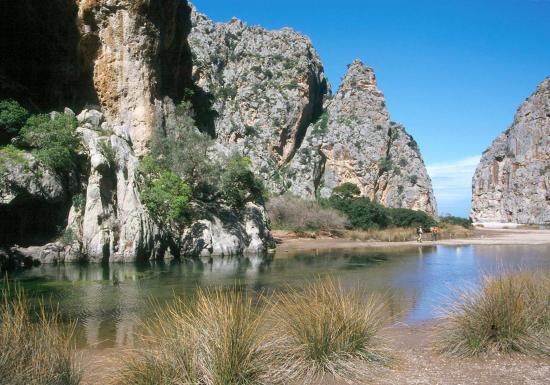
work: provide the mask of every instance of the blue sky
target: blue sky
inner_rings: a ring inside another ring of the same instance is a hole
[[[335,91],[349,63],[358,57],[375,69],[380,89],[385,93],[392,119],[403,124],[418,142],[432,178],[441,213],[467,216],[469,209],[471,177],[478,157],[495,137],[509,126],[519,104],[535,90],[537,84],[550,74],[550,0],[330,0],[193,0],[198,9],[216,21],[228,21],[233,15],[251,25],[261,25],[269,29],[277,29],[288,26],[309,36],[322,58],[326,71]]]

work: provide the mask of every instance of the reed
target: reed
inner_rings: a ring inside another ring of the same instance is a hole
[[[163,309],[159,307],[153,321],[148,324],[145,339],[149,348],[134,354],[126,364],[122,371],[115,376],[111,384],[120,385],[169,385],[192,384],[217,385],[259,385],[271,383],[269,379],[270,358],[265,346],[262,328],[265,312],[265,308],[249,296],[237,290],[224,291],[220,288],[210,291],[199,290],[195,302],[191,304],[183,299],[176,299],[175,303]]]
[[[75,325],[66,325],[61,322],[59,310],[49,309],[42,303],[34,311],[25,296],[24,292],[17,288],[13,289],[7,288],[2,291],[2,301],[0,305],[0,385],[76,385],[80,383],[81,373],[72,340]]]
[[[378,296],[367,296],[359,290],[345,291],[339,283],[331,279],[321,279],[312,283],[302,291],[291,290],[276,297],[271,312],[271,348],[276,362],[273,372],[274,377],[284,378],[286,383],[316,384],[324,382],[324,378],[328,377],[354,384],[360,383],[371,370],[369,363],[384,363],[389,359],[384,353],[377,335],[382,326],[388,321],[384,308],[386,303]]]
[[[550,272],[520,272],[502,274],[497,276],[485,277],[480,288],[476,290],[468,290],[460,293],[458,301],[445,311],[446,319],[439,333],[438,350],[447,355],[463,357],[479,355],[483,353],[502,353],[519,352],[532,355],[550,355]]]

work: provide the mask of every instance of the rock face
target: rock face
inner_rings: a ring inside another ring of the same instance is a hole
[[[191,31],[189,41],[193,56],[193,77],[199,87],[213,98],[212,108],[215,112],[214,129],[217,140],[230,151],[237,151],[251,158],[255,171],[262,176],[269,189],[275,193],[291,192],[303,197],[329,196],[333,188],[344,182],[356,183],[364,195],[392,207],[407,207],[436,214],[436,205],[430,180],[415,141],[405,131],[403,127],[390,122],[383,95],[376,87],[374,73],[358,61],[352,64],[336,96],[330,101],[330,91],[319,56],[307,38],[289,29],[271,32],[258,27],[248,27],[235,18],[227,24],[215,23],[193,10]]]
[[[176,0],[147,1],[143,0],[77,0],[78,6],[79,27],[82,37],[83,54],[93,68],[93,82],[97,97],[110,124],[126,126],[135,151],[139,155],[144,154],[153,129],[163,124],[163,116],[156,112],[161,109],[163,98],[167,96],[176,100],[182,97],[184,91],[190,80],[190,59],[187,37],[189,30],[189,8],[186,1]]]
[[[531,224],[550,224],[550,77],[538,86],[536,90],[518,109],[511,127],[497,138],[484,153],[473,177],[473,193],[471,217],[474,222],[483,223],[489,222]]]
[[[59,177],[36,161],[32,155],[21,151],[8,151],[0,149],[0,245],[8,243],[29,244],[36,242],[42,242],[56,233],[56,224],[60,225],[66,217],[68,209],[67,199],[68,195],[66,188]]]
[[[402,126],[391,121],[385,103],[383,94],[377,87],[374,72],[357,59],[350,66],[335,97],[327,103],[326,111],[319,121],[309,129],[303,145],[290,166],[288,174],[292,178],[291,191],[300,196],[316,194],[327,198],[333,189],[342,183],[349,182],[356,184],[364,195],[389,207],[399,207],[425,211],[433,216],[437,214],[436,202],[433,193],[430,179],[416,143]]]
[[[36,260],[46,263],[80,260],[98,261],[127,261],[195,255],[233,254],[266,250],[271,239],[264,207],[250,203],[240,213],[218,204],[209,208],[178,235],[154,223],[139,199],[138,161],[147,153],[152,133],[173,131],[175,106],[190,100],[198,128],[217,138],[216,150],[225,153],[236,151],[251,158],[253,170],[262,177],[273,194],[289,192],[308,198],[329,196],[333,188],[345,182],[357,183],[363,195],[392,207],[406,207],[436,213],[431,184],[415,142],[400,125],[391,123],[382,94],[377,88],[373,71],[359,62],[353,62],[336,96],[332,98],[320,58],[308,38],[289,29],[273,31],[247,26],[236,19],[227,24],[215,23],[191,8],[185,0],[53,0],[38,7],[45,14],[52,14],[50,43],[39,36],[46,25],[23,17],[39,18],[31,8],[30,0],[11,5],[16,16],[11,33],[24,34],[30,31],[39,40],[21,42],[25,53],[0,57],[0,98],[12,97],[26,105],[49,111],[69,105],[83,111],[78,115],[82,165],[63,180],[44,169],[28,154],[9,154],[0,161],[5,163],[0,189],[0,244],[11,246],[3,255],[17,255],[21,261]],[[44,61],[41,72],[37,70],[39,59],[27,60],[34,46],[52,47],[54,60]],[[37,230],[36,240],[23,236]],[[1,45],[17,51],[17,44],[5,44]],[[43,85],[34,84],[37,77],[44,77]],[[10,69],[19,62],[22,67],[15,72]],[[60,239],[58,227],[66,227]],[[41,220],[30,220],[37,213]]]
[[[9,247],[4,255],[13,255],[46,263],[79,260],[115,262],[200,254],[230,254],[264,250],[271,239],[263,207],[249,205],[242,215],[222,208],[204,213],[206,218],[190,225],[190,229],[205,228],[201,233],[189,231],[182,236],[159,229],[140,202],[136,175],[140,157],[147,153],[152,132],[165,130],[170,123],[169,113],[186,94],[186,90],[195,88],[191,75],[192,65],[187,36],[191,27],[190,8],[185,0],[56,0],[42,4],[37,9],[26,0],[10,6],[15,21],[1,20],[13,28],[2,35],[2,43],[12,55],[4,55],[0,61],[0,97],[15,98],[24,104],[58,109],[65,105],[98,105],[92,109],[86,109],[78,115],[79,126],[77,132],[82,140],[82,175],[72,175],[73,181],[63,180],[45,169],[28,154],[1,154],[2,182],[0,186],[1,244],[24,246]],[[54,59],[26,67],[25,62],[36,63],[41,59],[32,58],[34,46],[50,49]],[[41,14],[56,15],[48,25],[40,22]],[[20,41],[20,47],[10,42],[31,34],[36,40]],[[30,238],[19,234],[36,233],[40,236]],[[33,218],[33,213],[40,215],[44,223]],[[65,224],[67,228],[59,238],[59,233]],[[16,71],[12,70],[18,62],[21,67]],[[49,41],[41,39],[42,35],[49,37]],[[202,110],[197,102],[197,112]]]
[[[227,24],[213,22],[193,9],[192,16],[192,30],[188,38],[193,57],[193,78],[199,88],[212,99],[213,126],[210,130],[221,144],[233,151],[237,151],[251,158],[256,172],[262,176],[272,191],[281,192],[285,190],[284,181],[279,175],[279,170],[290,162],[301,145],[309,125],[321,115],[323,103],[329,91],[322,64],[309,39],[289,29],[269,31],[259,27],[249,27],[235,18]]]

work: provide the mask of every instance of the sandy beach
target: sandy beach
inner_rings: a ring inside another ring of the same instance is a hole
[[[550,244],[550,230],[528,229],[492,229],[476,228],[473,236],[468,238],[447,239],[434,242],[429,239],[429,234],[424,235],[424,240],[421,244],[415,241],[399,242],[369,241],[360,241],[343,238],[338,238],[326,236],[321,236],[314,238],[297,237],[294,233],[286,231],[272,231],[277,244],[276,251],[276,255],[283,255],[286,253],[293,253],[301,251],[358,248],[394,248],[416,246],[423,246],[444,245],[448,246],[461,245],[539,245]]]

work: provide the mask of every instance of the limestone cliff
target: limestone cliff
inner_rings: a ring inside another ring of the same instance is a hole
[[[174,130],[176,105],[191,102],[192,117],[198,128],[216,138],[218,151],[225,153],[236,151],[251,158],[253,170],[263,178],[272,193],[292,192],[305,198],[330,195],[333,188],[344,182],[356,183],[364,195],[392,207],[406,207],[436,213],[431,184],[415,142],[399,124],[391,123],[382,93],[377,88],[372,70],[354,61],[333,99],[320,58],[308,38],[289,29],[269,31],[259,27],[250,27],[235,18],[229,24],[215,23],[191,8],[185,0],[54,0],[46,2],[10,2],[11,20],[2,20],[1,46],[6,55],[0,56],[0,99],[14,98],[35,112],[61,111],[68,105],[78,112],[79,165],[61,178],[47,170],[29,154],[2,152],[2,179],[0,185],[0,246],[11,246],[9,253],[44,262],[69,261],[80,259],[92,261],[118,261],[216,253],[228,254],[264,250],[271,239],[264,207],[249,202],[238,212],[219,202],[205,204],[207,212],[177,234],[158,227],[140,201],[137,170],[140,159],[148,153],[153,131],[168,134]],[[63,239],[55,239],[64,227]],[[47,24],[40,17],[50,15]],[[75,115],[68,107],[64,113]],[[39,218],[31,221],[34,212]]]
[[[345,182],[351,182],[359,186],[362,194],[389,207],[401,207],[421,210],[433,215],[438,214],[430,180],[416,142],[405,130],[402,126],[391,121],[385,102],[383,93],[377,88],[374,72],[357,59],[350,66],[336,95],[328,102],[324,116],[309,130],[303,145],[290,167],[289,174],[292,179],[292,191],[299,195],[310,194],[314,192],[323,197],[329,196],[333,188]]]
[[[281,192],[285,190],[284,182],[278,173],[294,156],[301,145],[308,126],[321,115],[323,102],[328,94],[328,87],[321,61],[308,38],[287,28],[277,31],[268,31],[260,27],[249,27],[236,18],[227,24],[215,23],[195,10],[192,13],[192,29],[188,39],[193,57],[193,78],[197,86],[210,96],[214,115],[212,133],[222,145],[250,157],[256,170],[264,179],[272,191]]]
[[[153,130],[163,131],[170,122],[170,112],[192,86],[191,57],[187,41],[190,25],[190,9],[185,0],[58,0],[36,4],[25,0],[11,6],[15,20],[0,20],[11,27],[1,38],[2,47],[10,48],[0,61],[0,98],[14,98],[33,110],[50,111],[67,105],[88,107],[78,114],[81,164],[64,178],[47,171],[28,154],[1,152],[0,157],[2,179],[0,185],[0,245],[8,248],[6,253],[45,262],[58,262],[82,259],[92,261],[129,261],[163,257],[168,254],[176,257],[210,253],[228,254],[264,251],[270,239],[264,208],[250,203],[239,213],[222,205],[204,213],[206,218],[197,218],[183,234],[174,234],[158,228],[140,201],[136,172],[140,157],[146,154]],[[55,60],[39,63],[40,59],[33,56],[44,51],[31,49],[42,44],[54,51]],[[40,21],[43,14],[52,16],[51,25]],[[36,43],[20,36],[34,36]],[[13,67],[17,63],[23,66],[16,71]],[[65,78],[58,71],[66,69]],[[40,84],[49,88],[42,91]],[[74,115],[70,109],[64,113]]]
[[[193,9],[189,42],[193,56],[193,79],[201,89],[212,97],[214,114],[212,130],[218,141],[230,151],[237,151],[250,157],[256,170],[264,179],[271,191],[276,193],[291,192],[303,197],[328,196],[333,188],[344,182],[356,183],[364,195],[392,207],[408,207],[436,215],[436,205],[429,177],[415,141],[407,134],[402,126],[392,123],[386,108],[383,94],[377,89],[373,72],[358,61],[352,64],[336,96],[331,100],[329,86],[319,57],[308,38],[289,29],[269,31],[259,27],[250,27],[235,18],[226,24],[213,22]]]
[[[475,222],[490,222],[532,224],[550,224],[550,77],[538,86],[536,90],[518,109],[513,122],[509,129],[499,136],[484,153],[473,177],[473,192],[471,218]]]

